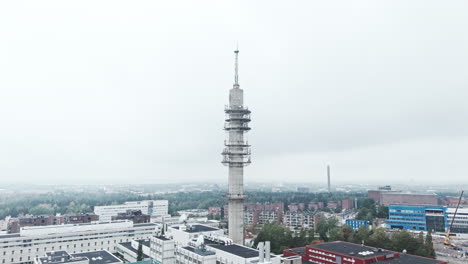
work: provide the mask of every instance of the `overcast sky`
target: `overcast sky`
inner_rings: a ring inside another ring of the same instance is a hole
[[[326,165],[331,164],[333,182],[432,182],[447,183],[468,182],[468,1],[305,1],[114,1],[0,1],[0,178],[2,183],[168,183],[186,181],[212,181],[227,182],[227,169],[220,162],[225,134],[223,130],[224,109],[233,80],[233,51],[238,42],[240,50],[240,83],[245,92],[245,102],[253,112],[249,141],[252,145],[252,163],[245,171],[246,182],[277,181],[325,182]]]

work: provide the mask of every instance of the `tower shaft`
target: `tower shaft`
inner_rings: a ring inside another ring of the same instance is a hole
[[[222,153],[223,157],[222,163],[229,167],[228,188],[228,192],[227,197],[229,201],[228,217],[229,225],[229,236],[234,243],[243,244],[244,240],[244,203],[245,197],[244,193],[243,178],[244,166],[250,165],[250,146],[244,137],[244,133],[250,130],[248,124],[250,121],[250,110],[243,105],[243,91],[240,87],[238,81],[238,66],[237,61],[239,52],[235,51],[236,56],[235,65],[235,81],[233,87],[230,91],[229,96],[229,105],[225,107],[225,113],[226,115],[224,128],[228,134],[228,138],[225,142],[225,147]]]

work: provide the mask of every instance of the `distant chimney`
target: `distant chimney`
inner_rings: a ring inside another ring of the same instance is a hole
[[[328,186],[328,192],[331,192],[331,184],[330,167],[331,166],[327,165],[327,170]]]

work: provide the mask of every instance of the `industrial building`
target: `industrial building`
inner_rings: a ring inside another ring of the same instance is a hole
[[[109,222],[112,220],[112,216],[118,216],[119,213],[125,213],[129,210],[140,210],[144,214],[149,215],[156,218],[159,217],[168,216],[168,200],[146,200],[144,201],[138,201],[126,202],[123,204],[119,205],[99,206],[95,206],[94,213],[99,216],[99,221],[104,222]]]
[[[152,237],[156,232],[156,225],[151,223],[143,224],[135,224],[130,221],[119,221],[121,222],[65,225],[39,226],[37,227],[22,227],[19,234],[0,235],[0,242],[2,246],[0,248],[0,263],[32,263],[36,257],[44,256],[47,252],[56,251],[66,251],[73,254],[92,251],[105,250],[110,252],[114,252],[116,247],[119,243],[131,241],[133,239],[142,239]]]
[[[438,232],[445,232],[446,224],[447,220],[446,213],[447,208],[440,206],[422,206],[400,205],[389,205],[389,218],[386,223],[387,228],[396,229],[405,229],[410,230],[425,231],[432,230]]]
[[[394,191],[386,189],[381,189],[377,190],[368,190],[368,198],[373,199],[377,203],[385,206],[394,205],[421,205],[434,206],[438,205],[437,195],[435,194],[408,193],[398,191]]]
[[[282,254],[286,257],[301,256],[303,263],[326,264],[336,263],[343,264],[366,264],[370,263],[395,264],[447,264],[447,262],[392,251],[346,242],[337,241],[333,242],[309,245],[305,247],[284,250]]]

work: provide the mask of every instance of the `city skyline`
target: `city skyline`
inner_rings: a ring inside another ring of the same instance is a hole
[[[224,141],[223,111],[232,74],[232,51],[238,42],[243,54],[240,84],[247,88],[246,105],[251,106],[255,120],[248,140],[254,143],[252,161],[246,182],[281,182],[286,180],[326,184],[326,165],[332,166],[332,183],[355,182],[404,182],[445,183],[448,176],[455,182],[467,183],[468,164],[464,160],[468,153],[468,107],[464,101],[468,96],[468,60],[467,5],[463,0],[444,3],[429,1],[393,1],[389,3],[372,1],[344,2],[338,7],[332,3],[307,3],[284,6],[276,1],[204,2],[156,3],[88,2],[92,9],[59,1],[48,3],[16,2],[0,3],[0,85],[2,92],[0,99],[0,172],[2,183],[141,183],[210,181],[223,182],[227,180],[225,170],[219,163],[220,143]]]

